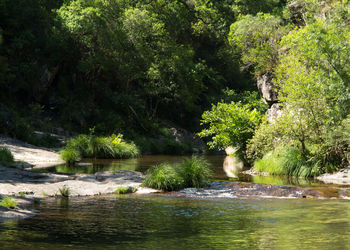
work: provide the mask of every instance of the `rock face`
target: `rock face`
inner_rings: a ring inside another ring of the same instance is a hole
[[[290,11],[291,16],[290,17],[291,21],[297,26],[305,26],[305,21],[303,16],[305,11],[304,8],[301,3],[297,1],[292,1],[288,6],[288,7]]]
[[[168,122],[164,122],[164,126],[168,128],[171,131],[172,135],[177,142],[182,143],[191,143],[193,147],[193,149],[195,153],[199,153],[203,152],[203,149],[205,152],[206,146],[206,145],[200,137],[193,133],[192,133],[185,129],[175,126],[175,125]]]
[[[282,114],[282,108],[279,103],[274,103],[267,111],[267,118],[269,122],[273,122],[275,119],[279,118]]]
[[[271,105],[278,102],[278,94],[276,90],[276,86],[273,83],[274,75],[271,73],[265,73],[257,78],[257,86],[261,95],[263,98],[263,99],[267,104]]]

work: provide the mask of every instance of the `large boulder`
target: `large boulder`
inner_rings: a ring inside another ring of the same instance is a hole
[[[262,97],[265,102],[271,106],[273,104],[278,102],[278,94],[276,88],[276,87],[273,83],[274,78],[275,78],[273,74],[271,73],[266,73],[257,77],[257,86]]]

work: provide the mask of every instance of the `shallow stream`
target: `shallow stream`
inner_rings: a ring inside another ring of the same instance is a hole
[[[149,249],[316,249],[350,249],[350,204],[349,200],[327,199],[278,199],[248,198],[220,198],[172,196],[165,194],[139,195],[132,194],[121,196],[112,195],[108,196],[62,199],[46,199],[36,207],[40,212],[37,216],[22,220],[0,222],[0,249]],[[224,164],[224,156],[211,156],[207,159],[212,163],[216,181],[236,181],[283,185],[290,185],[335,190],[340,187],[325,185],[317,181],[270,177],[250,177],[240,174],[241,164]],[[165,161],[178,161],[180,157],[164,157],[147,156],[139,159],[118,161],[98,162],[89,165],[79,166],[78,170],[61,166],[53,167],[50,172],[77,172],[92,173],[100,171],[123,169],[135,170],[143,172],[150,166]]]

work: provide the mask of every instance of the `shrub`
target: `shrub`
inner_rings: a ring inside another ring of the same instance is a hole
[[[113,150],[113,154],[115,158],[132,158],[136,157],[140,155],[140,151],[137,146],[133,143],[119,142],[121,143],[115,143],[112,148]]]
[[[208,127],[202,130],[198,135],[201,137],[212,137],[208,144],[211,149],[215,148],[220,149],[230,146],[237,148],[237,154],[245,161],[245,152],[247,141],[253,137],[255,129],[261,122],[263,117],[262,113],[255,109],[249,104],[236,103],[232,102],[233,103],[218,103],[217,105],[213,105],[211,111],[205,111],[202,116],[201,125],[208,124]]]
[[[259,172],[265,172],[269,173],[273,175],[282,175],[283,173],[282,167],[283,165],[282,158],[277,156],[277,154],[273,154],[273,152],[269,152],[261,159],[256,161],[254,164],[254,169]]]
[[[0,164],[9,165],[10,165],[14,162],[14,158],[10,150],[6,148],[2,147],[0,147]]]
[[[118,187],[116,191],[115,190],[115,194],[122,194],[135,193],[137,191],[137,187],[132,187],[128,186],[130,187]]]
[[[80,158],[80,152],[76,149],[68,147],[66,147],[66,148],[60,151],[60,156],[65,162],[69,164],[73,164],[79,160]]]
[[[150,169],[147,173],[146,177],[143,183],[145,186],[166,191],[172,191],[181,189],[184,185],[184,181],[182,177],[181,177],[176,169],[175,165],[171,165],[166,163],[159,165]]]
[[[318,156],[313,156],[309,152],[307,156],[303,156],[301,151],[298,147],[290,146],[288,147],[280,147],[275,150],[270,152],[264,156],[261,160],[257,160],[254,164],[254,169],[260,172],[266,172],[275,175],[285,175],[299,177],[312,177],[317,176],[323,173],[328,172],[335,169],[335,167],[332,163],[320,161]]]
[[[83,157],[88,157],[88,151],[87,153],[89,146],[89,136],[85,135],[80,135],[70,139],[67,144],[66,148],[73,148],[77,150],[81,155]]]
[[[66,198],[69,197],[70,193],[70,188],[64,185],[62,188],[59,188],[59,193],[60,191],[61,196]]]
[[[182,188],[193,187],[203,187],[207,182],[212,173],[209,166],[208,162],[201,158],[195,157],[190,158],[178,164],[162,164],[153,168],[148,171],[145,179],[143,183],[145,186],[166,191],[173,191],[178,190]]]
[[[3,199],[2,200],[0,204],[2,206],[10,209],[14,209],[16,208],[18,203],[17,202],[13,200],[14,199],[10,197],[6,197]]]
[[[194,187],[198,188],[201,187],[206,184],[209,178],[212,174],[212,172],[210,168],[210,164],[205,160],[203,158],[199,158],[194,156],[190,159],[187,159],[180,163],[177,169],[178,169],[180,176],[183,178],[185,187]]]
[[[137,157],[140,153],[138,147],[133,143],[128,143],[124,141],[121,134],[117,135],[113,135],[108,137],[104,137],[91,135],[80,135],[71,139],[67,144],[67,145],[61,152],[61,158],[68,163],[73,163],[81,157],[90,158],[128,158]]]

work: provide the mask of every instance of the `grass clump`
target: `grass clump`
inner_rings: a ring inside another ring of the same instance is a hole
[[[116,191],[115,190],[115,194],[124,194],[135,193],[137,191],[137,187],[132,187],[128,186],[130,187],[118,187]]]
[[[62,188],[59,188],[59,193],[60,193],[62,197],[68,198],[69,197],[71,192],[69,187],[68,187],[64,185]]]
[[[191,159],[184,160],[183,162],[176,164],[171,164],[165,163],[158,166],[152,168],[148,171],[145,179],[143,184],[148,187],[158,189],[165,191],[173,191],[178,190],[182,188],[192,187],[196,187],[198,188],[204,186],[207,182],[212,173],[208,162],[201,158],[196,157],[192,157]]]
[[[69,140],[66,147],[62,150],[60,154],[62,159],[69,163],[73,163],[79,160],[79,158],[130,158],[137,157],[140,153],[138,147],[133,143],[129,143],[123,140],[123,135],[119,134],[106,137],[90,135],[80,135]]]
[[[14,162],[14,158],[10,150],[6,148],[2,147],[0,147],[0,164],[7,165],[7,166],[13,164]]]
[[[60,156],[65,162],[69,164],[73,164],[79,160],[81,156],[79,151],[73,148],[67,147],[59,152]]]
[[[283,175],[299,177],[313,177],[321,174],[328,171],[326,169],[334,169],[334,167],[329,165],[329,162],[324,165],[325,167],[320,166],[320,162],[316,156],[309,155],[303,156],[300,150],[296,147],[291,147],[281,147],[277,149],[266,154],[262,159],[255,161],[254,165],[254,169],[260,172],[266,172],[273,175]]]
[[[210,168],[210,164],[208,162],[201,158],[195,157],[190,158],[192,159],[187,159],[182,162],[178,167],[179,175],[183,178],[185,187],[194,187],[199,188],[205,185],[212,174],[212,172]]]
[[[0,205],[9,209],[14,209],[16,208],[18,204],[17,202],[12,199],[14,198],[8,197],[4,197],[6,198],[2,199]]]
[[[19,194],[18,195],[21,197],[26,197],[26,193],[27,192],[21,191],[17,193]]]
[[[145,179],[143,183],[146,186],[152,188],[159,189],[165,191],[172,191],[181,189],[184,185],[184,181],[183,179],[179,174],[175,165],[171,165],[167,163],[164,163],[152,168],[148,171]]]

